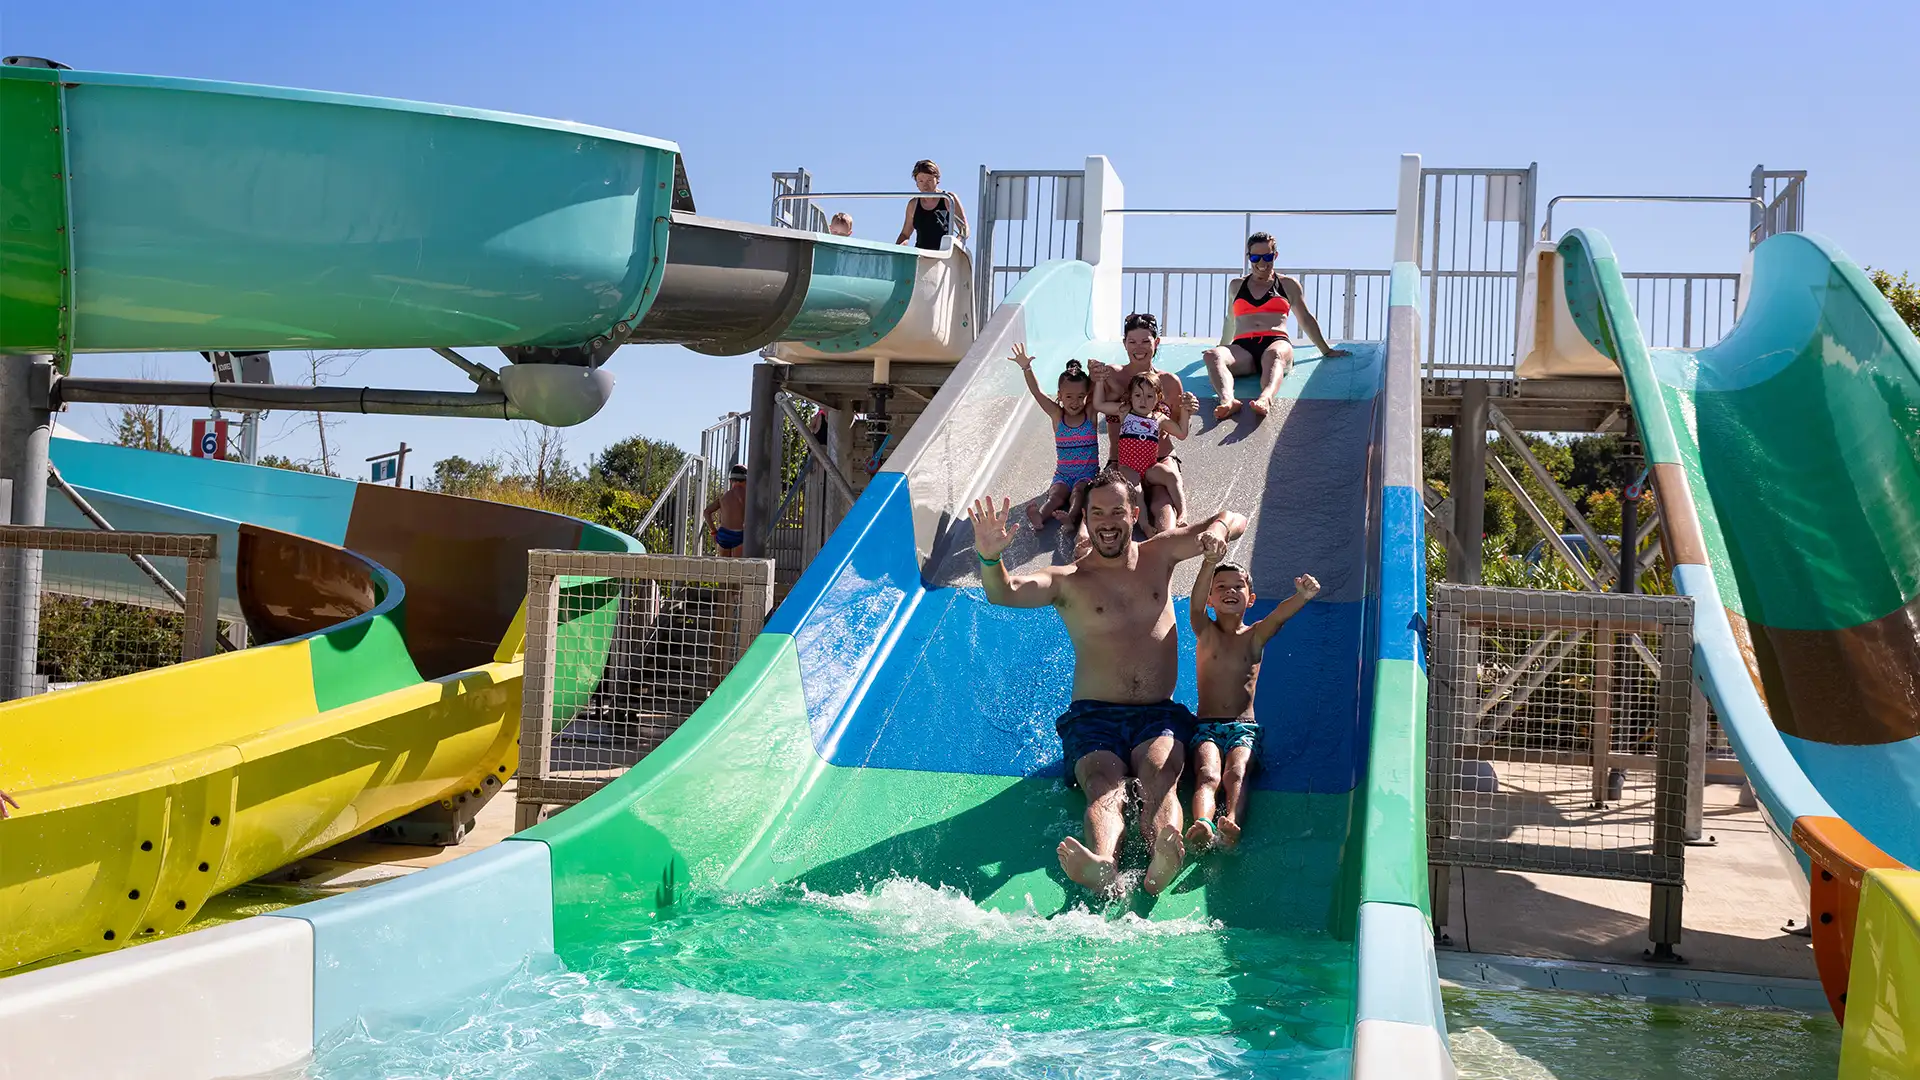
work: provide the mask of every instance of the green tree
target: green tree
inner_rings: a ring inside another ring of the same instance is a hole
[[[657,494],[686,460],[687,453],[675,444],[637,434],[609,445],[594,458],[591,468],[592,475],[606,483],[634,493]]]
[[[476,462],[454,454],[436,462],[433,467],[433,477],[429,484],[430,490],[453,495],[473,496],[483,489],[499,483],[501,467],[496,461]]]
[[[128,405],[121,408],[114,423],[113,440],[116,445],[152,451],[178,454],[183,451],[175,441],[178,432],[177,422],[160,407],[152,405]]]
[[[312,474],[324,475],[319,468],[310,463],[298,462],[282,455],[267,454],[259,457],[257,464],[261,466]]]
[[[1920,284],[1911,280],[1905,271],[1896,277],[1889,271],[1882,269],[1867,268],[1868,277],[1887,299],[1904,323],[1917,334],[1920,334]]]

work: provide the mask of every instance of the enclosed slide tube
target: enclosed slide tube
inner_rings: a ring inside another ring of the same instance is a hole
[[[1600,234],[1575,229],[1542,255],[1539,273],[1558,332],[1541,336],[1555,356],[1605,357],[1625,376],[1661,508],[1664,550],[1679,590],[1695,599],[1695,677],[1711,700],[1774,829],[1810,876],[1810,917],[1819,976],[1843,1028],[1843,1080],[1920,1075],[1920,701],[1920,456],[1920,345],[1861,270],[1828,241],[1806,234],[1775,235],[1754,251],[1751,288],[1737,325],[1719,344],[1697,350],[1651,349],[1645,344],[1612,249]]]
[[[282,1067],[357,1016],[394,1012],[500,980],[531,955],[551,954],[582,968],[635,917],[672,909],[691,890],[744,890],[780,880],[840,892],[896,874],[947,883],[986,909],[1055,911],[1077,902],[1053,872],[1053,843],[1079,820],[1079,796],[1063,785],[1052,717],[1065,705],[1072,653],[1054,613],[991,608],[980,594],[963,510],[974,496],[1044,488],[1050,427],[1003,358],[1017,340],[1056,366],[1072,355],[1118,355],[1090,324],[1091,267],[1066,261],[1039,266],[1023,280],[732,673],[698,712],[660,748],[591,799],[485,852],[349,895],[0,981],[0,1035],[23,1068],[109,1073],[141,1062],[150,1074],[201,1077]],[[1263,578],[1316,570],[1328,587],[1270,646],[1258,707],[1285,752],[1260,772],[1252,814],[1287,827],[1254,833],[1229,871],[1200,868],[1149,911],[1153,919],[1200,915],[1240,928],[1286,927],[1350,944],[1351,966],[1329,986],[1326,1028],[1305,1034],[1349,1049],[1355,1077],[1450,1077],[1425,896],[1423,594],[1419,500],[1416,268],[1395,266],[1390,339],[1336,360],[1302,358],[1274,418],[1243,437],[1217,426],[1183,448],[1198,506],[1238,499],[1255,520],[1236,552]],[[1160,365],[1201,380],[1198,345],[1168,344]],[[1057,556],[1028,536],[1006,557],[1037,566]],[[1173,584],[1180,596],[1190,585],[1191,563]]]
[[[739,355],[782,341],[807,359],[834,360],[849,354],[954,362],[973,340],[972,268],[964,248],[933,251],[698,217],[676,144],[598,127],[473,109],[343,94],[174,78],[0,66],[0,117],[9,138],[0,173],[0,353],[52,353],[66,373],[76,352],[499,347],[511,362],[492,398],[551,424],[579,423],[604,404],[613,382],[603,365],[622,343],[679,342],[715,355]]]

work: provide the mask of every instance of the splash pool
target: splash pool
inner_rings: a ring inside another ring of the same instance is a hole
[[[1318,932],[1238,930],[1197,918],[1157,921],[1078,910],[1055,916],[982,910],[956,890],[895,879],[863,892],[828,894],[781,886],[736,896],[694,896],[672,915],[618,928],[585,970],[568,970],[551,956],[528,963],[507,980],[404,1015],[367,1016],[323,1039],[309,1064],[278,1076],[318,1080],[391,1078],[788,1077],[1345,1077],[1350,1063],[1351,947]],[[1830,1019],[1769,1010],[1677,1005],[1530,991],[1450,988],[1445,992],[1454,1051],[1464,1080],[1617,1080],[1685,1075],[1691,1080],[1834,1075],[1839,1031]]]

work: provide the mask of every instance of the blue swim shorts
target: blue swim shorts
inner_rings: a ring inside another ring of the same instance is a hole
[[[742,546],[744,539],[743,531],[729,529],[722,527],[716,527],[714,533],[716,544],[721,550],[731,550]]]
[[[1131,750],[1164,735],[1185,743],[1191,737],[1194,718],[1185,705],[1169,700],[1150,703],[1118,703],[1084,699],[1073,701],[1055,723],[1063,745],[1067,778],[1073,780],[1075,766],[1081,758],[1101,750],[1113,753],[1124,763],[1130,763]]]
[[[1196,721],[1189,743],[1194,749],[1206,742],[1214,743],[1223,754],[1237,748],[1244,747],[1253,750],[1257,748],[1260,731],[1259,723],[1235,719],[1203,719]]]

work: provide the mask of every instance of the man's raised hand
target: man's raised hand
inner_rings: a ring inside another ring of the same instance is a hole
[[[1023,370],[1029,370],[1033,359],[1026,351],[1024,343],[1016,343],[1013,348],[1013,353],[1008,359]]]
[[[1310,600],[1319,594],[1322,585],[1310,574],[1304,574],[1296,578],[1295,584],[1297,592],[1304,598]]]
[[[1011,542],[1018,527],[1010,516],[1011,500],[1004,497],[996,510],[992,496],[974,501],[970,515],[974,530],[976,553],[983,559],[996,560]]]

